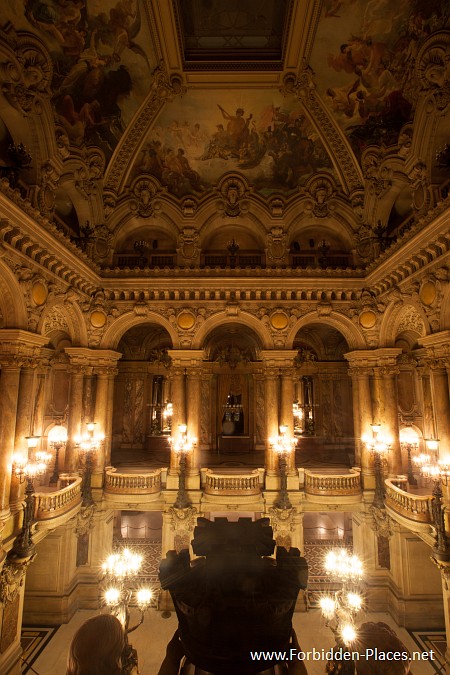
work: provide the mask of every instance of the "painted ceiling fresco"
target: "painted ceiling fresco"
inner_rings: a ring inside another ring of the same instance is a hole
[[[265,195],[277,191],[290,191],[305,183],[310,175],[321,170],[332,171],[332,164],[318,136],[318,132],[308,123],[297,101],[266,90],[236,93],[222,90],[208,92],[208,97],[201,91],[190,92],[181,100],[167,104],[148,136],[145,146],[135,165],[135,173],[151,173],[177,197],[189,193],[201,193],[211,188],[225,172],[238,171],[243,174],[256,189]]]
[[[3,0],[1,12],[3,26],[7,17],[16,30],[31,30],[41,37],[51,54],[54,66],[52,86],[53,96],[52,102],[59,122],[65,130],[71,145],[78,146],[84,143],[101,146],[107,158],[111,155],[125,129],[147,93],[149,78],[156,64],[156,59],[150,46],[151,40],[142,6],[135,0],[28,0],[23,3],[12,0]]]
[[[412,86],[414,80],[412,71],[420,45],[430,34],[447,26],[450,14],[450,3],[445,0],[349,0],[325,0],[312,54],[311,62],[323,98],[345,132],[358,158],[365,147],[375,144],[387,146],[397,143],[399,129],[411,119],[417,93]]]

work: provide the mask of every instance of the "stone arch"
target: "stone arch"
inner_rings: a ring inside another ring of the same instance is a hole
[[[238,316],[230,316],[224,312],[220,312],[206,320],[201,326],[193,339],[192,349],[202,349],[206,339],[210,332],[221,325],[228,323],[241,324],[253,330],[258,338],[262,348],[267,349],[273,348],[273,342],[271,337],[260,321],[250,314],[241,311]]]
[[[350,319],[340,314],[334,312],[328,316],[318,316],[317,312],[310,312],[298,320],[291,328],[286,338],[286,349],[292,349],[295,338],[298,332],[303,328],[310,324],[316,323],[321,323],[334,328],[343,335],[348,345],[350,350],[367,349],[367,344],[361,331]]]
[[[116,350],[120,340],[125,333],[131,328],[140,324],[156,323],[166,329],[172,341],[173,349],[179,349],[179,337],[176,328],[166,319],[157,313],[149,311],[145,316],[139,316],[132,312],[128,312],[114,321],[105,332],[99,346],[100,349],[111,349]]]
[[[411,303],[406,304],[396,304],[389,307],[384,314],[382,320],[380,330],[380,347],[389,347],[394,346],[396,339],[401,332],[415,333],[418,338],[427,335],[430,331],[429,324],[426,316],[418,304]]]
[[[71,340],[72,346],[88,346],[88,337],[85,318],[78,305],[71,303],[49,302],[46,307],[45,311],[41,317],[38,326],[38,331],[43,335],[48,335],[54,330],[60,330],[67,333]]]
[[[27,308],[23,292],[16,278],[10,268],[0,260],[0,311],[2,316],[3,328],[18,328],[28,330],[28,325]]]

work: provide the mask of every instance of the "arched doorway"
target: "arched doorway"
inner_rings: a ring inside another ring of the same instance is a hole
[[[314,457],[314,461],[330,465],[337,464],[351,465],[354,461],[354,434],[351,380],[348,374],[348,364],[343,355],[349,350],[348,343],[340,332],[333,327],[320,323],[311,323],[299,330],[294,340],[293,346],[297,353],[295,360],[294,395],[294,430],[299,439],[297,459],[302,465],[308,464],[308,458]]]
[[[211,437],[213,441],[213,450],[221,454],[249,452],[255,450],[255,380],[258,370],[257,362],[260,345],[257,337],[250,328],[236,323],[216,327],[208,336],[205,342],[205,350],[211,371]]]
[[[115,385],[113,425],[113,451],[142,450],[147,451],[168,450],[168,437],[171,432],[170,410],[171,404],[171,392],[169,370],[171,361],[167,351],[173,347],[170,337],[165,329],[155,323],[145,323],[131,328],[123,335],[118,345],[118,349],[123,355],[118,364],[119,371]]]

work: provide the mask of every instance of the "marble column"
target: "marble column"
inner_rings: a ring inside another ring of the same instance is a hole
[[[96,380],[95,409],[93,420],[96,424],[95,433],[103,434],[104,438],[96,455],[94,473],[102,473],[105,467],[106,447],[111,447],[111,430],[107,428],[107,412],[110,387],[109,389],[110,369],[106,367],[94,369]],[[86,422],[91,421],[86,419]]]
[[[68,426],[68,437],[66,449],[65,466],[65,472],[72,472],[76,471],[78,464],[78,451],[75,443],[75,439],[81,432],[81,425],[83,401],[83,391],[84,367],[80,365],[72,365],[69,370],[71,375],[69,403]]]
[[[187,424],[186,413],[186,403],[185,399],[186,379],[185,370],[180,368],[181,369],[175,369],[172,373],[172,401],[173,405],[172,426],[172,434],[175,438],[178,433],[178,425],[183,424]],[[169,472],[172,474],[177,474],[179,462],[179,459],[176,452],[171,447]]]
[[[450,453],[450,401],[448,380],[446,366],[448,360],[442,359],[435,359],[430,362],[431,370],[431,382],[435,424],[436,422],[436,431],[440,442],[439,446],[441,455]]]
[[[367,434],[370,436],[371,432],[370,426],[373,420],[371,388],[370,385],[370,377],[372,373],[372,369],[365,367],[354,367],[350,369],[350,374],[352,378],[353,411],[354,423],[354,429],[356,449],[356,455],[357,465],[361,466],[363,476],[372,473],[371,468],[371,461],[370,454],[366,447],[365,443],[360,439]]]
[[[278,460],[275,451],[270,447],[269,439],[277,437],[279,433],[279,373],[278,369],[268,367],[265,371],[265,394],[266,416],[266,425],[265,429],[266,439],[266,449],[265,466],[267,474],[275,475],[278,470]]]
[[[28,448],[27,437],[33,435],[32,424],[33,407],[35,391],[35,376],[37,362],[28,359],[23,365],[20,373],[15,432],[14,449],[14,453],[24,456],[28,456]],[[11,483],[10,502],[10,508],[15,511],[21,507],[21,503],[23,499],[24,489],[18,478],[12,475]]]
[[[187,377],[187,387],[186,410],[188,434],[197,440],[193,448],[189,453],[187,457],[187,465],[188,473],[197,475],[199,472],[199,459],[198,452],[200,431],[201,397],[201,377],[202,373],[200,368],[190,368]]]
[[[1,373],[0,378],[0,437],[2,441],[2,450],[0,454],[0,519],[4,520],[9,514],[9,504],[11,484],[12,460],[14,448],[17,410],[21,367],[24,359],[14,356],[0,356]]]
[[[423,427],[423,439],[437,438],[436,427],[434,417],[432,392],[430,374],[430,369],[426,366],[420,366],[417,370],[421,382]]]
[[[389,474],[394,475],[403,473],[401,450],[399,438],[398,403],[396,377],[399,371],[398,367],[392,366],[385,366],[380,369],[383,383],[384,418],[382,421],[385,431],[391,438],[391,445],[388,457],[388,464]]]
[[[294,401],[294,385],[292,369],[283,369],[281,375],[281,393],[280,416],[280,424],[284,425],[288,427],[286,434],[290,437],[294,437],[293,399]],[[287,468],[290,473],[295,472],[295,448],[289,455]]]

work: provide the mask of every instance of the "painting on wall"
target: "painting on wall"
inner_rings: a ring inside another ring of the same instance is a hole
[[[87,144],[101,147],[107,158],[111,156],[124,130],[148,92],[149,78],[158,61],[151,47],[152,41],[145,22],[142,0],[25,0],[24,4],[6,0],[1,9],[3,23],[7,20],[18,31],[32,31],[42,39],[53,59],[52,102],[56,115],[56,120],[63,128],[72,147]]]
[[[226,172],[237,171],[243,174],[257,190],[266,195],[277,191],[292,192],[305,183],[312,173],[322,170],[332,170],[332,164],[315,130],[296,101],[266,90],[242,93],[238,101],[235,94],[228,91],[192,91],[180,100],[167,104],[149,134],[135,165],[134,173],[151,173],[173,194],[179,197],[189,193],[200,194],[210,189]]]
[[[432,33],[448,26],[450,13],[450,4],[439,0],[349,0],[326,0],[323,4],[322,13],[311,59],[311,65],[316,74],[319,90],[324,100],[347,135],[354,150],[359,158],[364,149],[370,145],[382,145],[386,147],[397,143],[398,135],[403,125],[411,119],[418,93],[415,89],[414,69],[416,56],[424,40]]]

